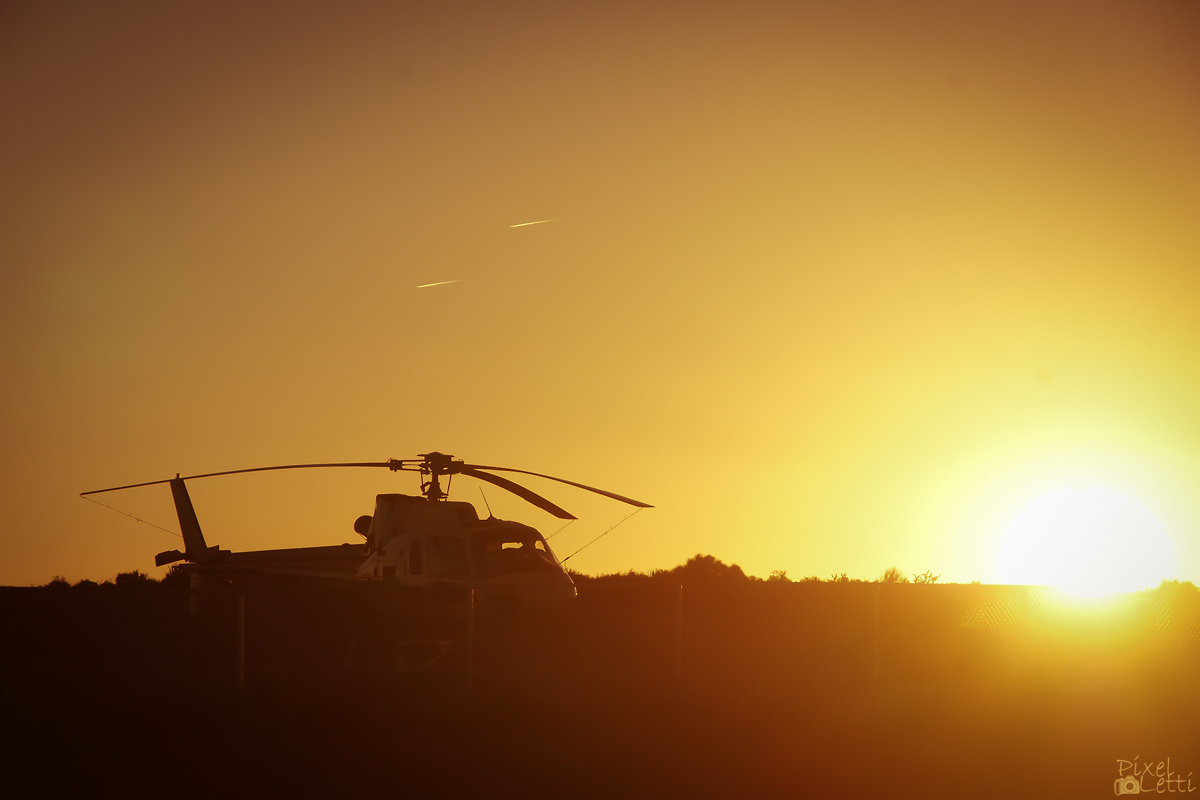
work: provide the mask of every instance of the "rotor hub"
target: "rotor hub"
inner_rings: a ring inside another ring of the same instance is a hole
[[[456,461],[452,456],[436,452],[418,455],[424,460],[419,464],[419,471],[422,477],[421,492],[426,499],[433,501],[445,500],[448,496],[449,484],[443,489],[440,482],[440,477],[444,475],[451,476],[459,472],[464,463],[460,460]]]

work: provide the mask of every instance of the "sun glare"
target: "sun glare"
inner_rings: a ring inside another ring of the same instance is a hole
[[[1173,557],[1169,534],[1150,510],[1127,495],[1105,487],[1061,488],[1041,496],[1022,509],[1012,520],[1004,532],[999,555],[1000,579],[1005,583],[1055,586],[1075,595],[1091,596],[1134,591],[1154,586],[1173,575]]]

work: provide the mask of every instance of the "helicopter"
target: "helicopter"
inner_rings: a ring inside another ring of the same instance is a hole
[[[593,487],[549,475],[510,468],[470,464],[446,454],[431,452],[414,459],[390,459],[386,461],[280,465],[192,475],[85,492],[81,496],[161,484],[170,485],[185,548],[183,552],[170,550],[155,555],[156,567],[184,561],[192,590],[202,590],[252,576],[277,575],[387,583],[410,587],[460,586],[505,591],[506,596],[576,596],[574,584],[543,535],[531,526],[495,518],[480,519],[472,503],[448,500],[449,481],[456,475],[465,475],[498,486],[561,519],[572,520],[576,517],[540,495],[494,472],[518,473],[548,479],[601,495],[640,508],[652,508],[649,504]],[[352,528],[364,538],[364,543],[235,552],[207,545],[185,481],[236,474],[310,468],[380,468],[421,473],[420,495],[377,494],[374,513],[357,517]]]

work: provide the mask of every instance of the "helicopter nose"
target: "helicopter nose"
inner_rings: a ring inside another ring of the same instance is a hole
[[[485,603],[499,611],[534,610],[569,606],[577,594],[575,585],[565,572],[529,573],[507,576],[487,583],[481,590]]]

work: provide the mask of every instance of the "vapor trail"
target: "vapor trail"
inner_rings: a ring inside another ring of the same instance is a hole
[[[445,281],[431,283],[422,285],[419,285],[415,288],[425,288],[459,282],[461,282],[461,279],[457,279],[453,280]]]
[[[553,219],[546,219],[535,221],[515,224],[508,227],[514,228],[545,223],[547,222],[554,221]]]

